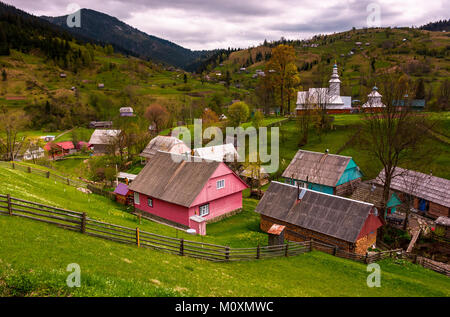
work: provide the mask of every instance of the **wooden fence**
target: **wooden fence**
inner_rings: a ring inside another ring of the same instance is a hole
[[[286,244],[274,246],[259,246],[251,248],[230,248],[230,247],[175,238],[142,231],[138,228],[131,228],[96,220],[88,217],[86,213],[78,212],[49,206],[12,197],[9,195],[0,195],[0,214],[13,216],[17,216],[53,224],[66,229],[109,240],[149,248],[156,249],[170,253],[213,261],[238,261],[297,255],[311,251],[310,242],[290,242]]]
[[[19,164],[16,162],[10,162],[0,161],[0,166],[2,167],[14,169],[30,173],[36,174],[40,176],[45,177],[70,186],[86,188],[88,184],[80,180],[76,180],[58,175],[47,171]]]
[[[138,247],[150,248],[174,254],[218,262],[225,262],[265,259],[269,258],[294,256],[314,250],[318,250],[335,256],[368,264],[390,257],[403,258],[445,275],[450,276],[449,270],[437,262],[404,251],[399,249],[380,252],[370,255],[363,255],[347,252],[335,246],[325,244],[316,240],[312,240],[301,242],[289,242],[285,244],[272,246],[261,246],[245,248],[237,248],[170,237],[142,231],[138,228],[132,228],[104,222],[89,218],[85,212],[77,212],[12,197],[8,195],[0,195],[0,215],[23,217],[34,220],[56,225],[64,229],[80,232],[92,236],[122,243],[134,245]]]

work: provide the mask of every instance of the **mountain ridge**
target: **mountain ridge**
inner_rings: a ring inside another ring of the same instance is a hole
[[[214,51],[194,51],[181,46],[168,40],[160,38],[156,36],[148,34],[136,28],[125,23],[117,18],[101,12],[84,8],[80,10],[81,16],[81,28],[71,28],[67,26],[67,15],[57,17],[41,16],[41,18],[50,22],[74,34],[80,35],[91,39],[108,43],[121,47],[133,53],[139,57],[165,63],[188,70],[193,71],[205,59],[214,53]]]

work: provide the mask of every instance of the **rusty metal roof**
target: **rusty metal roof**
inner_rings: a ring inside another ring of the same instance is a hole
[[[193,156],[172,154],[165,152],[156,152],[149,162],[130,185],[130,190],[144,194],[148,196],[186,207],[190,206],[198,195],[221,162],[203,160],[197,157],[195,161]]]
[[[394,171],[391,183],[391,189],[412,195],[413,196],[427,200],[446,207],[450,207],[450,180],[418,172],[397,167]],[[376,182],[383,185],[385,174],[384,169],[379,173]]]
[[[333,187],[337,184],[348,164],[352,158],[347,156],[336,155],[302,150],[299,150],[283,173],[282,176],[286,178],[292,178],[299,180],[307,181],[314,183]]]
[[[280,235],[281,233],[285,228],[285,226],[277,224],[273,224],[269,230],[267,231],[269,234]]]
[[[297,199],[298,195],[298,187],[277,182],[272,182],[254,211],[263,215],[310,230],[353,243],[355,242],[369,214],[374,205],[371,204],[333,195],[326,194],[303,188],[299,189],[305,193],[300,201]]]

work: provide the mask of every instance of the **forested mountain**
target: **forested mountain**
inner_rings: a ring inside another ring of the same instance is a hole
[[[450,19],[446,20],[442,20],[434,22],[431,22],[420,27],[420,29],[431,31],[446,31],[446,32],[450,31]]]
[[[215,51],[193,51],[182,47],[174,43],[145,33],[121,21],[116,18],[103,13],[88,9],[81,9],[81,27],[68,28],[67,23],[67,16],[53,17],[41,17],[75,34],[81,35],[85,37],[116,45],[127,49],[137,56],[143,58],[165,63],[188,70],[194,71],[202,61],[212,55]]]

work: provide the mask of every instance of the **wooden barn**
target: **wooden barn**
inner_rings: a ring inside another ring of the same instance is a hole
[[[128,205],[133,204],[133,194],[129,189],[128,185],[123,183],[119,183],[115,189],[114,192],[116,199],[117,202],[124,205]]]
[[[397,192],[400,199],[404,202],[412,199],[414,211],[435,219],[441,216],[448,217],[450,216],[450,180],[418,172],[397,167],[394,172],[390,187],[393,191]],[[379,174],[376,181],[379,185],[384,185],[385,174],[383,169]]]
[[[91,136],[89,143],[92,147],[94,154],[104,154],[108,152],[110,146],[114,139],[115,138],[120,134],[121,130],[98,129],[96,129]]]
[[[327,152],[323,153],[303,150],[299,150],[294,157],[282,175],[286,183],[294,185],[298,184],[302,187],[333,195],[348,195],[352,193],[357,184],[361,182],[362,173],[352,158],[348,156],[334,155]]]
[[[216,221],[233,214],[242,209],[242,191],[248,187],[225,163],[217,161],[208,161],[188,155],[181,155],[164,152],[156,152],[129,187],[134,193],[134,205],[136,210],[147,216],[178,227],[195,229],[197,233],[202,235],[206,234],[206,223]]]
[[[436,226],[435,230],[435,234],[441,235],[447,239],[450,240],[450,219],[449,217],[439,216],[435,221]]]
[[[261,215],[260,229],[269,233],[269,244],[283,244],[284,239],[292,241],[305,241],[313,239],[329,245],[336,246],[345,251],[361,254],[365,254],[367,249],[376,245],[377,229],[382,226],[382,221],[379,216],[376,207],[372,204],[332,195],[326,194],[312,190],[278,182],[272,182],[257,206],[255,211]]]

